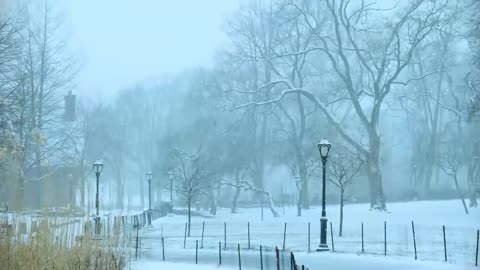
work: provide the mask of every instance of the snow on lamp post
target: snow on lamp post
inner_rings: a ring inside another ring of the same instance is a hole
[[[146,173],[146,178],[148,182],[148,213],[147,211],[148,226],[150,227],[152,226],[151,221],[151,181],[153,177],[152,173],[150,171]]]
[[[103,170],[103,162],[99,159],[97,159],[93,165],[93,169],[95,173],[96,177],[96,208],[95,227],[95,236],[98,237],[100,236],[100,231],[101,227],[100,223],[99,204],[99,182],[100,176]]]
[[[316,251],[327,251],[329,250],[327,242],[327,220],[325,207],[326,201],[326,165],[328,157],[329,152],[331,148],[331,145],[326,138],[323,138],[318,145],[318,147],[322,162],[322,207],[321,220],[320,218],[321,224],[321,228],[320,243],[319,247]]]

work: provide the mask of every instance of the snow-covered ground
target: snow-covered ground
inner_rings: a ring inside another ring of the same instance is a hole
[[[297,217],[295,208],[285,208],[285,214],[279,209],[280,218],[273,218],[268,209],[265,209],[264,220],[260,220],[260,208],[240,209],[238,214],[231,214],[228,209],[220,209],[215,218],[193,217],[191,236],[186,243],[187,249],[183,250],[183,239],[186,216],[170,216],[156,220],[152,229],[145,228],[141,231],[142,243],[142,253],[145,259],[157,261],[161,261],[161,236],[165,237],[166,261],[182,261],[194,262],[196,239],[201,243],[202,222],[205,222],[203,249],[199,250],[199,259],[212,257],[212,260],[202,262],[213,264],[217,263],[218,241],[224,242],[224,221],[227,225],[227,248],[224,253],[233,252],[232,261],[233,267],[236,262],[236,248],[239,243],[242,250],[242,258],[250,253],[258,258],[258,246],[282,248],[284,224],[287,223],[286,249],[294,251],[300,264],[304,264],[311,269],[329,262],[335,264],[340,257],[348,267],[348,260],[354,266],[378,264],[378,269],[384,269],[386,264],[398,265],[397,269],[411,269],[410,264],[419,267],[414,269],[434,269],[430,267],[433,263],[436,269],[467,269],[475,263],[476,232],[480,227],[480,209],[471,209],[470,215],[464,214],[460,201],[434,201],[399,203],[389,203],[387,212],[369,211],[368,205],[362,204],[346,205],[344,211],[344,222],[343,237],[338,237],[338,205],[327,206],[327,216],[333,225],[335,253],[318,254],[314,252],[308,254],[308,222],[311,227],[311,251],[315,250],[319,241],[319,224],[320,210],[317,206],[304,211],[302,217]],[[418,261],[414,261],[414,253],[411,221],[415,222]],[[448,263],[444,263],[444,254],[442,224],[446,229],[447,253]],[[384,221],[387,221],[387,257],[383,257],[384,249]],[[365,254],[361,254],[361,225],[363,221],[364,227]],[[248,250],[247,222],[250,222],[250,243],[252,250]],[[330,230],[327,237],[330,246]]]
[[[162,262],[163,263],[148,261],[140,261],[142,262],[135,263],[133,267],[135,268],[133,269],[146,270],[171,269],[174,270],[176,269],[181,270],[215,270],[220,268],[216,265],[199,265],[182,263],[178,263]],[[225,270],[237,270],[237,268],[231,268],[223,267],[220,269]]]
[[[295,256],[307,267],[312,270],[319,269],[344,270],[382,270],[386,269],[403,270],[470,270],[479,269],[473,266],[462,266],[439,262],[406,260],[397,258],[386,257],[380,257],[368,255],[363,256],[348,254],[322,253],[300,253]],[[175,270],[188,270],[192,269],[199,270],[227,270],[240,269],[232,264],[226,266],[222,265],[220,266],[213,261],[209,261],[204,263],[195,264],[192,262],[188,263],[170,262],[163,262],[146,260],[142,260],[133,264],[133,269],[144,270],[170,269]],[[255,266],[243,266],[242,269],[247,270],[260,269],[259,264]],[[264,266],[264,269],[275,269],[274,264]],[[242,259],[247,259],[254,256],[247,256]],[[258,260],[258,257],[249,259]],[[285,269],[290,269],[288,264]]]
[[[383,270],[387,269],[396,270],[457,270],[479,269],[473,266],[462,266],[439,262],[406,260],[405,259],[388,257],[382,257],[367,255],[337,254],[333,253],[299,254],[295,257],[300,261],[311,269],[353,270]]]

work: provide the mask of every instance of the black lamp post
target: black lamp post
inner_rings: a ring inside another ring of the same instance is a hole
[[[101,160],[97,159],[93,165],[93,167],[96,177],[96,208],[95,227],[95,236],[98,237],[100,236],[101,225],[100,224],[99,203],[99,182],[100,176],[103,170],[103,166],[104,166]]]
[[[327,220],[325,207],[326,201],[326,165],[328,156],[331,146],[327,139],[323,138],[318,145],[318,147],[322,161],[322,169],[323,173],[322,182],[322,210],[320,222],[321,222],[321,228],[320,243],[319,247],[316,251],[327,251],[329,250],[327,242]]]
[[[150,171],[146,173],[146,177],[148,182],[148,213],[147,211],[148,226],[150,227],[152,226],[151,221],[151,181],[153,176],[151,172]]]

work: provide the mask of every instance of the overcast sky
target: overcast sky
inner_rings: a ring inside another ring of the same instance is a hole
[[[67,3],[65,16],[69,30],[69,37],[72,45],[76,52],[80,53],[83,66],[78,78],[77,94],[88,95],[112,96],[122,88],[147,80],[158,78],[167,73],[171,74],[179,72],[187,68],[201,66],[210,66],[213,62],[215,52],[227,41],[223,29],[225,19],[239,7],[239,0],[90,0],[74,1]]]

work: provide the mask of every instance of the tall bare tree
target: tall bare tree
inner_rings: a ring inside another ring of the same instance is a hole
[[[65,94],[72,89],[72,82],[77,69],[74,60],[67,51],[65,40],[62,36],[64,32],[63,23],[59,16],[55,5],[47,1],[21,1],[12,9],[11,18],[6,21],[1,19],[2,33],[6,33],[6,26],[11,25],[12,27],[9,35],[2,36],[0,43],[4,44],[10,37],[14,37],[16,46],[1,47],[0,59],[1,80],[8,76],[10,81],[8,85],[2,83],[2,103],[10,100],[15,105],[15,109],[10,116],[19,147],[18,158],[22,173],[36,168],[35,178],[40,180],[42,175],[41,167],[47,163],[54,164],[62,162],[62,155],[72,135],[70,128],[64,123],[61,105]],[[22,199],[25,179],[20,172],[16,197]],[[15,62],[5,62],[7,54],[4,49],[11,51],[15,49]],[[9,93],[3,96],[6,85],[10,88]],[[5,72],[4,67],[9,67],[10,72]]]
[[[329,101],[316,95],[306,87],[299,88],[287,78],[281,78],[276,83],[285,89],[274,98],[263,102],[250,102],[239,107],[264,106],[280,102],[287,96],[300,94],[312,102],[325,116],[341,137],[364,156],[369,180],[371,207],[386,210],[386,205],[384,196],[380,160],[381,138],[379,128],[383,103],[396,84],[408,84],[409,78],[401,78],[402,71],[411,63],[414,51],[438,26],[448,20],[450,15],[447,11],[445,1],[433,4],[429,1],[415,1],[394,6],[395,14],[391,9],[386,9],[363,2],[357,5],[350,1],[289,1],[302,15],[314,38],[313,44],[303,51],[294,54],[302,55],[317,52],[326,57],[326,62],[322,63],[325,70],[320,71],[329,74],[329,79],[338,81],[341,86],[338,90],[339,101],[353,107],[355,117],[359,119],[366,142],[354,135],[337,120],[337,115],[328,107]],[[379,32],[371,30],[377,27],[383,27],[386,31]],[[388,23],[383,19],[388,18]]]

